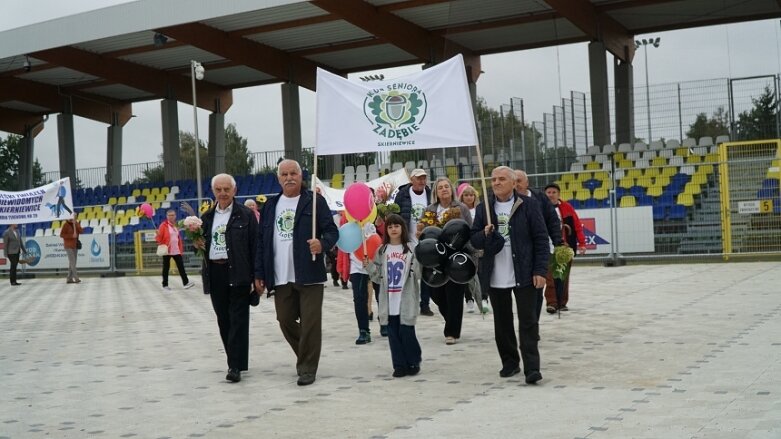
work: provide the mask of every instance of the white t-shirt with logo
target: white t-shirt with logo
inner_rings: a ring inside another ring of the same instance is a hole
[[[275,257],[274,261],[275,283],[275,287],[279,285],[284,285],[291,282],[295,282],[295,276],[293,252],[293,233],[296,210],[300,196],[290,197],[280,194],[276,207],[274,219],[274,250]]]
[[[226,209],[222,210],[217,206],[215,210],[211,233],[211,243],[209,251],[209,260],[223,260],[228,258],[225,232],[232,212],[233,202]]]
[[[386,249],[387,263],[386,271],[388,284],[389,315],[394,316],[400,315],[401,298],[403,285],[402,280],[404,269],[405,259],[403,251],[403,247],[401,244],[395,245],[388,244]]]
[[[417,224],[423,216],[425,210],[429,203],[425,188],[424,189],[421,194],[416,194],[410,186],[409,191],[411,204],[410,219],[410,235],[414,237],[417,229]]]
[[[491,288],[514,288],[516,284],[515,274],[510,237],[510,228],[509,224],[510,214],[515,200],[513,196],[511,199],[505,202],[495,201],[494,207],[497,217],[497,231],[504,237],[505,241],[504,247],[495,257],[493,270],[490,281]]]

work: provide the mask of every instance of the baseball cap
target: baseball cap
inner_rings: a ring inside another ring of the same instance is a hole
[[[411,177],[428,176],[425,170],[418,168],[417,168],[411,171],[409,175]]]

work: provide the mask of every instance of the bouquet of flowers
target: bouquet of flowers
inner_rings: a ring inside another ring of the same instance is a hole
[[[461,218],[461,212],[459,207],[453,207],[448,209],[443,212],[441,220],[439,222],[441,227],[445,225],[449,221],[455,219]]]
[[[438,218],[435,212],[428,211],[424,211],[423,215],[418,223],[422,223],[425,226],[435,226],[439,227],[440,226]]]
[[[550,265],[552,270],[552,278],[562,280],[566,279],[569,273],[569,262],[574,258],[574,252],[570,247],[563,245],[554,248],[554,251],[550,261]]]
[[[180,221],[178,225],[184,232],[186,236],[194,242],[198,240],[204,240],[204,232],[202,228],[202,220],[196,216],[187,216],[184,220]],[[204,255],[204,250],[196,248],[196,255],[203,257]]]
[[[385,203],[377,204],[377,214],[380,219],[384,220],[388,215],[393,213],[398,214],[400,211],[400,207],[395,203],[383,204]]]
[[[256,202],[258,206],[258,208],[262,207],[262,206],[266,201],[267,203],[267,198],[266,196],[261,194],[262,195],[257,195],[256,200]]]

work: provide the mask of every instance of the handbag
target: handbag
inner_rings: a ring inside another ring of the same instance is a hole
[[[168,245],[164,244],[161,244],[157,246],[156,252],[157,256],[161,256],[160,257],[164,256],[168,254]]]
[[[82,244],[80,240],[78,239],[77,238],[76,247],[78,250],[82,249]]]

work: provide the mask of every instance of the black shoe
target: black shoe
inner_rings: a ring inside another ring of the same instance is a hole
[[[237,382],[241,381],[241,374],[239,370],[237,369],[230,368],[226,376],[226,380],[233,382]]]
[[[343,284],[342,287],[343,290],[347,290],[349,289],[347,284]]]
[[[388,326],[386,325],[380,325],[380,335],[383,337],[387,337],[388,335]]]
[[[366,344],[371,342],[371,337],[370,332],[365,330],[361,330],[359,334],[359,337],[355,340],[355,344],[357,345],[361,345]]]
[[[430,308],[421,308],[421,312],[420,313],[421,315],[430,316],[434,316],[433,310],[432,312]]]
[[[552,305],[548,305],[546,308],[547,313],[552,314],[554,314],[556,311],[556,306]]]
[[[525,382],[528,384],[535,384],[542,379],[542,377],[541,373],[537,370],[532,370],[527,376],[526,374]]]
[[[338,280],[336,278],[335,280],[334,278],[333,283],[335,287],[339,287],[339,285],[340,285]]]
[[[411,366],[407,368],[406,374],[410,376],[414,376],[418,374],[420,372],[420,368],[419,365],[415,365],[417,366]]]
[[[566,305],[562,305],[559,309],[561,311],[567,311],[569,310],[567,306]]]
[[[304,373],[299,376],[297,383],[300,386],[304,386],[309,385],[315,382],[317,376],[313,373]]]
[[[254,307],[258,306],[260,302],[260,296],[258,292],[253,290],[250,294],[250,305]]]
[[[500,377],[506,378],[509,377],[513,376],[520,373],[521,371],[520,367],[518,366],[507,366],[502,369],[499,373]]]
[[[21,283],[17,283],[19,282],[15,283],[11,283],[12,286],[17,286],[21,285]]]
[[[392,376],[396,378],[405,377],[408,373],[408,371],[404,369],[394,369]]]
[[[373,320],[374,315],[372,311],[370,314],[369,312],[368,319],[369,321],[373,321]]]

